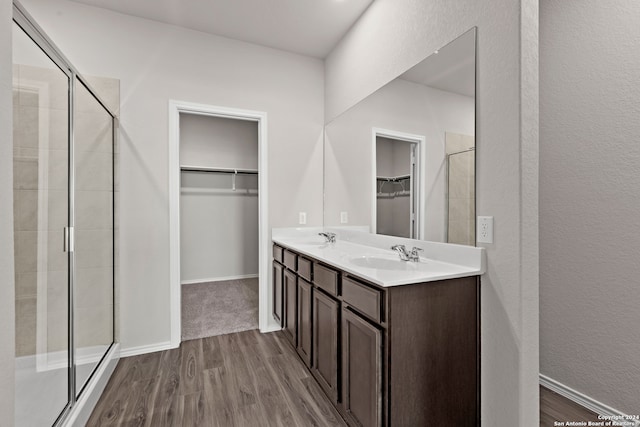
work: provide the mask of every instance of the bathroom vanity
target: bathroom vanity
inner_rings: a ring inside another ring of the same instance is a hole
[[[417,263],[399,261],[398,255],[382,247],[389,241],[404,240],[384,236],[368,235],[382,238],[377,247],[344,241],[328,244],[293,238],[273,238],[273,316],[281,325],[285,335],[313,376],[350,426],[479,426],[479,276],[484,270],[482,261],[471,267],[425,258]],[[477,252],[482,259],[482,249],[467,248]]]

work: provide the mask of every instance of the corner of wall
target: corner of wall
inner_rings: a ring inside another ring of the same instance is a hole
[[[14,388],[15,376],[14,372],[15,328],[14,254],[13,239],[13,180],[12,109],[12,14],[12,3],[8,1],[0,2],[0,142],[0,200],[4,200],[0,205],[0,363],[0,413],[2,417],[0,424],[9,426],[13,424],[14,414]]]
[[[526,386],[538,383],[539,379],[539,185],[539,35],[539,7],[538,0],[522,0],[521,6],[520,49],[520,88],[521,108],[520,112],[521,162],[520,178],[521,182],[520,269],[522,295],[522,352],[523,358],[521,371],[524,378],[521,384],[520,400],[523,410],[520,414],[520,425],[539,425],[539,409],[527,402],[539,402],[539,387]]]

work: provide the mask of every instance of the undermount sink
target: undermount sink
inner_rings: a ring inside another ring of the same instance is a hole
[[[369,256],[360,256],[358,257],[354,257],[349,260],[350,262],[359,267],[388,270],[399,270],[403,271],[408,270],[414,270],[418,268],[417,263],[399,260],[399,257]]]
[[[321,247],[331,244],[321,239],[309,239],[311,240],[306,240],[296,241],[295,243],[299,245],[308,246],[312,246]]]

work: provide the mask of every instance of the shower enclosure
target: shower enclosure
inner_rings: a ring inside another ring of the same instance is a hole
[[[16,419],[15,426],[33,426],[62,425],[93,382],[114,345],[114,285],[115,281],[114,184],[115,113],[97,95],[18,3],[14,2],[13,45],[13,102],[14,230],[16,317]]]
[[[447,192],[447,242],[475,246],[475,147],[464,150],[447,154],[446,170]]]

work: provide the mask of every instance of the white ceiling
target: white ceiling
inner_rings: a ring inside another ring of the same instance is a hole
[[[323,59],[327,55],[366,9],[373,0],[73,0],[77,2],[143,18],[180,26],[196,30]]]
[[[471,30],[456,39],[434,53],[399,77],[402,79],[471,97],[475,97],[475,32]]]

